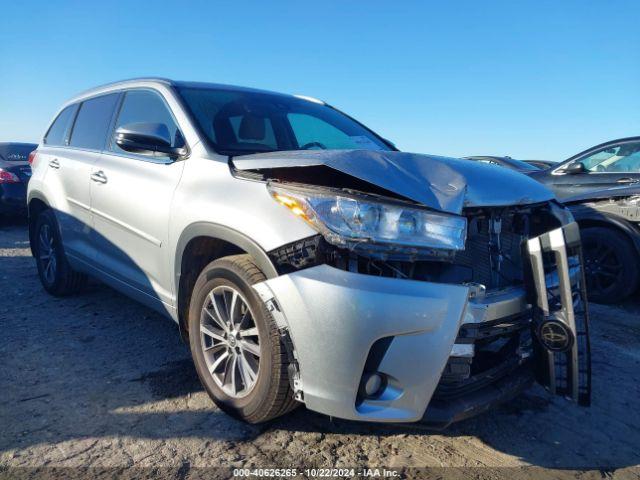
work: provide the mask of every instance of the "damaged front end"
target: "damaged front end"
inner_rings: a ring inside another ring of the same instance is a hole
[[[569,211],[536,190],[536,201],[521,201],[522,195],[510,202],[488,200],[489,194],[461,183],[459,171],[455,192],[438,196],[439,211],[425,201],[420,203],[404,190],[382,181],[365,193],[349,188],[348,178],[342,188],[301,186],[288,168],[282,178],[273,164],[253,171],[269,182],[273,197],[320,232],[268,252],[280,276],[254,286],[291,343],[291,377],[297,398],[313,410],[341,418],[393,422],[424,421],[438,428],[468,417],[516,395],[536,379],[554,392],[588,405],[590,392],[590,371],[586,306],[578,230]],[[432,191],[447,192],[431,175],[429,181]],[[361,206],[343,205],[332,197],[354,199]],[[333,217],[343,218],[355,209],[359,213],[338,226]],[[397,162],[403,169],[416,171],[416,165]],[[374,222],[377,228],[366,227],[365,222]],[[323,203],[322,195],[333,198]],[[368,174],[366,183],[375,180]]]

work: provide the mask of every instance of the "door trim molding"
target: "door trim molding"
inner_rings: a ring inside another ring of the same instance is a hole
[[[162,241],[134,227],[111,216],[94,208],[91,208],[91,211],[96,215],[122,228],[151,243],[157,247],[162,247]]]

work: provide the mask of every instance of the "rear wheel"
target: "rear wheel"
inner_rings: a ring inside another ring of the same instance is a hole
[[[70,266],[63,248],[55,216],[51,210],[45,210],[38,215],[36,221],[33,250],[41,283],[47,292],[56,296],[63,296],[73,294],[81,290],[86,283],[87,276],[76,271]]]
[[[297,406],[289,383],[287,353],[281,339],[275,321],[251,286],[265,279],[264,275],[252,261],[250,255],[237,255],[222,258],[207,265],[198,278],[193,290],[189,312],[189,334],[191,351],[198,375],[204,387],[217,406],[230,415],[250,423],[261,423],[281,415]]]
[[[581,234],[583,249],[588,296],[589,300],[599,303],[615,303],[621,301],[635,291],[638,285],[638,273],[640,260],[633,246],[624,234],[611,228],[601,227],[582,228]]]

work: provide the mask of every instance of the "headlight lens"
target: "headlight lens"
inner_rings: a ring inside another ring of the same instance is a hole
[[[311,224],[332,244],[340,246],[348,246],[360,243],[376,243],[417,249],[456,250],[464,250],[467,224],[465,217],[444,214],[403,204],[382,202],[364,197],[352,196],[336,192],[298,188],[284,188],[270,184],[268,188],[274,199]]]

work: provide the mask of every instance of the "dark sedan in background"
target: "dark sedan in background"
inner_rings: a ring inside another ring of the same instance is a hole
[[[547,170],[531,173],[531,177],[545,184],[553,190],[559,200],[569,206],[580,225],[590,299],[603,303],[616,303],[636,292],[640,281],[640,136],[614,140],[597,145],[577,154]]]
[[[573,156],[550,169],[531,173],[532,177],[546,185],[553,190],[559,200],[562,200],[592,191],[636,185],[640,183],[640,137],[631,137],[607,142],[588,149]]]
[[[555,161],[545,160],[522,160],[525,162],[536,167],[538,167],[538,169],[544,170],[555,166],[559,163]]]
[[[488,156],[474,156],[464,157],[464,159],[501,166],[527,174],[541,170],[540,168],[525,161],[514,159],[508,156]]]
[[[26,192],[27,184],[31,175],[31,170],[28,160],[29,154],[37,148],[37,144],[23,143],[0,143],[0,215],[5,216],[13,216],[26,214]]]
[[[467,157],[472,160],[487,162],[520,171],[545,184],[553,190],[559,200],[570,208],[581,228],[585,266],[589,299],[599,303],[617,303],[635,293],[640,285],[640,137],[630,137],[603,143],[583,151],[546,169],[527,170],[521,167],[524,162],[505,157],[481,156]]]

